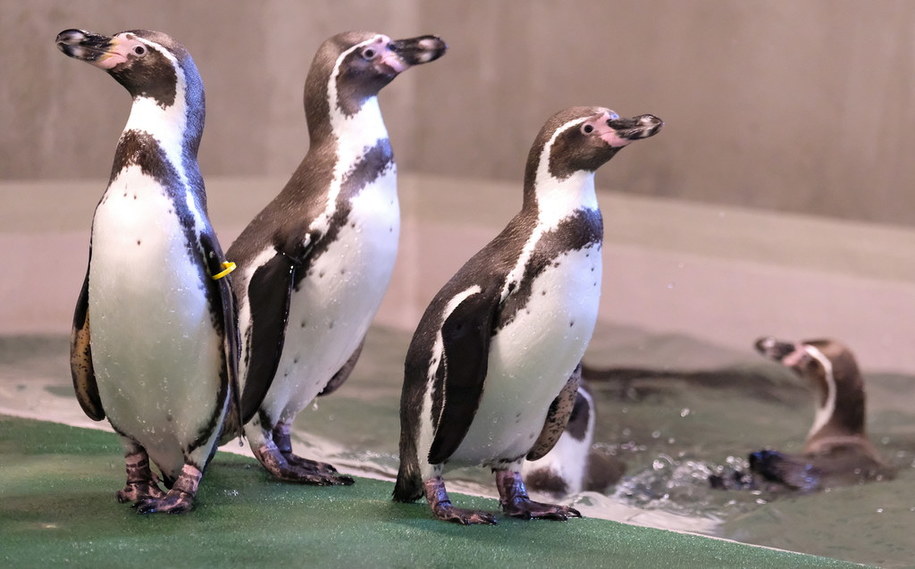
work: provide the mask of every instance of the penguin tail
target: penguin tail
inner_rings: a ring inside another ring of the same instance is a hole
[[[415,442],[406,432],[402,432],[400,444],[400,464],[393,493],[393,501],[406,503],[418,501],[424,494],[421,471],[420,471]]]
[[[423,486],[420,474],[418,468],[405,468],[404,464],[402,461],[396,480],[394,490],[392,495],[395,502],[409,503],[419,500],[423,495]]]

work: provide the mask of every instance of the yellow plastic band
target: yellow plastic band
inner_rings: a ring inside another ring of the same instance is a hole
[[[214,280],[218,280],[223,278],[235,270],[237,267],[236,263],[227,261],[222,263],[224,270],[210,277]]]

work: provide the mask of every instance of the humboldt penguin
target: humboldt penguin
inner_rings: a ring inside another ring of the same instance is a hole
[[[390,280],[398,245],[399,217],[395,162],[378,101],[378,92],[409,67],[437,60],[447,49],[442,39],[432,36],[395,40],[379,33],[349,32],[333,36],[320,46],[306,78],[304,101],[310,141],[308,152],[281,192],[246,227],[227,253],[239,266],[232,284],[238,303],[242,352],[239,368],[243,386],[242,407],[258,406],[256,415],[243,429],[256,458],[278,480],[320,485],[351,484],[353,479],[337,472],[333,466],[301,457],[292,452],[290,431],[293,420],[316,396],[331,393],[347,379],[359,356],[363,340]]]
[[[225,274],[230,270],[207,216],[204,184],[197,163],[197,152],[204,125],[204,88],[189,51],[166,34],[138,29],[107,36],[74,29],[61,32],[55,41],[62,52],[104,70],[129,91],[133,101],[129,117],[118,142],[108,186],[96,208],[92,223],[88,270],[76,305],[71,342],[71,370],[77,397],[84,411],[94,420],[107,419],[120,436],[125,452],[127,483],[117,496],[120,502],[133,502],[139,512],[180,513],[191,509],[203,471],[214,454],[236,378],[237,342],[232,294]],[[161,490],[149,461],[158,468],[167,491]]]
[[[630,142],[657,134],[663,122],[650,114],[624,119],[605,107],[571,107],[551,116],[537,135],[526,164],[522,208],[500,234],[475,255],[438,292],[420,320],[407,352],[401,404],[400,466],[393,495],[394,501],[411,502],[424,496],[436,518],[464,524],[495,524],[492,513],[453,507],[442,477],[444,466],[481,465],[494,470],[502,512],[511,517],[563,520],[581,515],[571,507],[534,502],[529,498],[521,474],[522,461],[539,459],[550,450],[563,431],[573,407],[580,379],[580,360],[591,337],[597,316],[601,279],[601,249],[603,229],[594,186],[594,172]]]
[[[767,482],[779,484],[791,489],[809,492],[836,486],[893,478],[895,471],[883,461],[866,434],[866,419],[864,382],[853,353],[841,343],[830,339],[810,340],[796,343],[781,341],[771,337],[763,337],[756,342],[755,347],[761,354],[786,366],[806,381],[813,391],[815,399],[815,417],[801,454],[789,454],[771,450],[762,450],[749,454],[750,471]]]

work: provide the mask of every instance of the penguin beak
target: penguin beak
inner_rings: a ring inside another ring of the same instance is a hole
[[[772,337],[762,337],[757,340],[755,344],[756,350],[762,355],[779,362],[786,366],[791,367],[795,366],[802,362],[804,358],[807,354],[802,345],[780,341]]]
[[[659,132],[663,125],[663,121],[654,115],[644,114],[637,117],[609,119],[606,122],[606,126],[610,128],[611,132],[602,135],[603,139],[612,146],[624,146],[635,140],[651,137]]]
[[[109,70],[129,60],[131,46],[119,37],[111,37],[76,29],[69,29],[59,33],[56,39],[56,46],[67,56],[84,61],[102,69]]]
[[[413,38],[396,40],[391,42],[383,55],[382,61],[398,73],[412,66],[431,62],[441,57],[446,52],[447,47],[444,41],[434,35],[425,35]]]

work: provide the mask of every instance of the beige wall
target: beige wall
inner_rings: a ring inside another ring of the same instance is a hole
[[[372,1],[367,0],[230,2],[161,0],[156,2],[0,0],[0,179],[104,178],[130,103],[124,91],[101,72],[63,57],[52,44],[57,31],[73,26],[106,33],[143,26],[168,32],[190,47],[207,84],[208,124],[200,154],[205,176],[285,176],[297,165],[306,143],[300,96],[307,66],[320,40],[343,29],[371,29],[397,36],[438,33],[448,41],[451,51],[439,62],[410,72],[385,90],[382,103],[402,170],[457,176],[519,180],[529,143],[545,118],[560,107],[578,104],[607,104],[623,114],[654,113],[668,121],[665,132],[649,144],[631,149],[598,177],[603,187],[646,195],[801,212],[895,224],[915,224],[915,185],[913,85],[915,78],[915,3],[902,0],[760,0]]]

